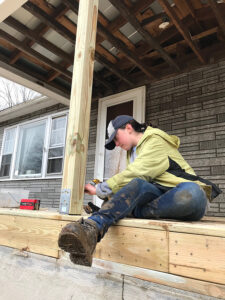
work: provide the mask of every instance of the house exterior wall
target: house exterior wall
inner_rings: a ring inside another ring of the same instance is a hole
[[[40,199],[42,208],[51,208],[58,209],[59,205],[61,189],[62,182],[62,178],[46,178],[44,179],[37,179],[15,180],[8,180],[0,181],[0,189],[2,188],[6,189],[9,188],[11,189],[22,188],[30,191],[29,198]],[[89,146],[88,150],[87,165],[87,171],[86,182],[90,181],[94,175],[94,166],[95,154],[96,140],[97,120],[97,116],[98,102],[94,102],[92,105],[92,111],[90,123]],[[37,112],[17,118],[0,124],[0,150],[1,152],[4,128],[41,117],[45,116],[66,110],[69,108],[59,103],[58,105],[37,111]],[[85,196],[85,202],[92,199],[90,196]]]
[[[219,63],[210,65],[188,73],[161,81],[153,84],[147,88],[146,101],[146,121],[151,122],[169,133],[174,134],[180,137],[181,141],[180,151],[184,157],[194,169],[198,175],[210,180],[217,184],[225,193],[225,60]],[[222,192],[211,204],[207,215],[221,216],[225,216],[225,196]]]
[[[160,81],[147,86],[146,93],[146,122],[151,122],[171,134],[179,135],[181,142],[180,151],[185,158],[195,170],[197,174],[216,183],[225,193],[225,60],[216,64],[212,64],[194,71]],[[61,179],[37,179],[35,180],[5,181],[0,183],[0,188],[12,188],[17,187],[29,188],[30,192],[30,197],[41,199],[41,207],[49,207],[58,208],[61,188]],[[86,173],[86,182],[90,181],[94,174],[98,105],[98,101],[92,102],[91,112],[89,142]],[[55,106],[18,119],[17,120],[0,123],[0,147],[1,147],[4,128],[20,122],[35,118],[66,109],[62,104]],[[213,201],[207,215],[221,216],[225,216],[225,196],[222,194]],[[92,196],[85,196],[85,202],[92,200]]]

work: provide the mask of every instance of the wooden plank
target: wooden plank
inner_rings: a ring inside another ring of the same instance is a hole
[[[216,236],[225,238],[225,218],[209,217],[204,217],[203,219],[197,222],[181,222],[173,220],[160,220],[140,219],[126,218],[118,222],[115,226],[122,226],[138,228],[152,229],[157,230],[174,232],[189,233],[199,235]],[[64,215],[51,211],[33,211],[16,209],[12,209],[0,208],[0,215],[10,215],[28,217],[43,219],[48,219],[66,221],[74,221],[78,220],[81,216]],[[85,219],[88,216],[84,216]]]
[[[191,234],[173,233],[169,233],[169,273],[176,274],[197,279],[209,281],[221,284],[225,284],[225,238],[208,236],[203,236]]]
[[[103,239],[97,246],[94,256],[96,258],[113,261],[129,265],[148,268],[150,269],[163,271],[164,272],[168,272],[168,244],[167,233],[162,231],[149,230],[149,229],[132,228],[120,226],[110,227],[109,231]]]
[[[165,273],[144,268],[135,267],[109,261],[98,259],[93,259],[93,267],[99,268],[109,272],[113,272],[133,277],[163,285],[169,286],[175,288],[197,293],[205,295],[222,299],[225,299],[225,285],[222,285],[204,281],[189,278]]]
[[[61,227],[60,222],[53,220],[41,220],[33,218],[14,216],[1,215],[0,220],[0,245],[2,245],[26,251],[28,251],[45,255],[58,258],[59,256],[59,251],[57,241],[57,237],[60,231]]]
[[[70,189],[70,214],[81,214],[83,202],[85,175],[86,158],[87,154],[90,116],[92,88],[93,74],[95,43],[97,25],[98,5],[98,0],[93,1],[81,0],[79,4],[79,8],[77,32],[77,44],[76,42],[73,76],[70,105],[69,119],[67,131],[67,138],[64,163],[64,168],[62,184],[62,189]]]
[[[204,216],[201,220],[201,222],[218,222],[225,223],[225,217],[218,217]]]

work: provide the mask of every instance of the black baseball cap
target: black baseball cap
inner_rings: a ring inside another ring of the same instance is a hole
[[[122,127],[122,126],[126,124],[130,121],[134,119],[132,116],[126,115],[119,115],[121,116],[117,116],[114,120],[111,120],[108,126],[107,130],[109,138],[107,141],[106,145],[105,143],[105,148],[109,150],[113,150],[115,147],[116,146],[114,140],[115,137],[118,129]]]

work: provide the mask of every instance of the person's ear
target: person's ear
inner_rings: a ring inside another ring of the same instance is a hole
[[[126,128],[129,133],[130,133],[134,130],[133,129],[132,125],[128,123],[127,125],[126,123]]]

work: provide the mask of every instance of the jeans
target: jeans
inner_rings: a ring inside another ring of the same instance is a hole
[[[116,193],[113,196],[109,201],[105,202],[101,209],[97,212],[93,213],[89,218],[96,222],[96,223],[100,233],[99,241],[104,235],[110,226],[119,220],[131,214],[135,218],[143,218],[156,219],[160,218],[181,220],[186,221],[196,221],[202,218],[204,215],[207,204],[207,198],[203,189],[197,184],[193,182],[185,182],[180,184],[166,192],[163,191],[153,184],[139,178],[135,178]]]

